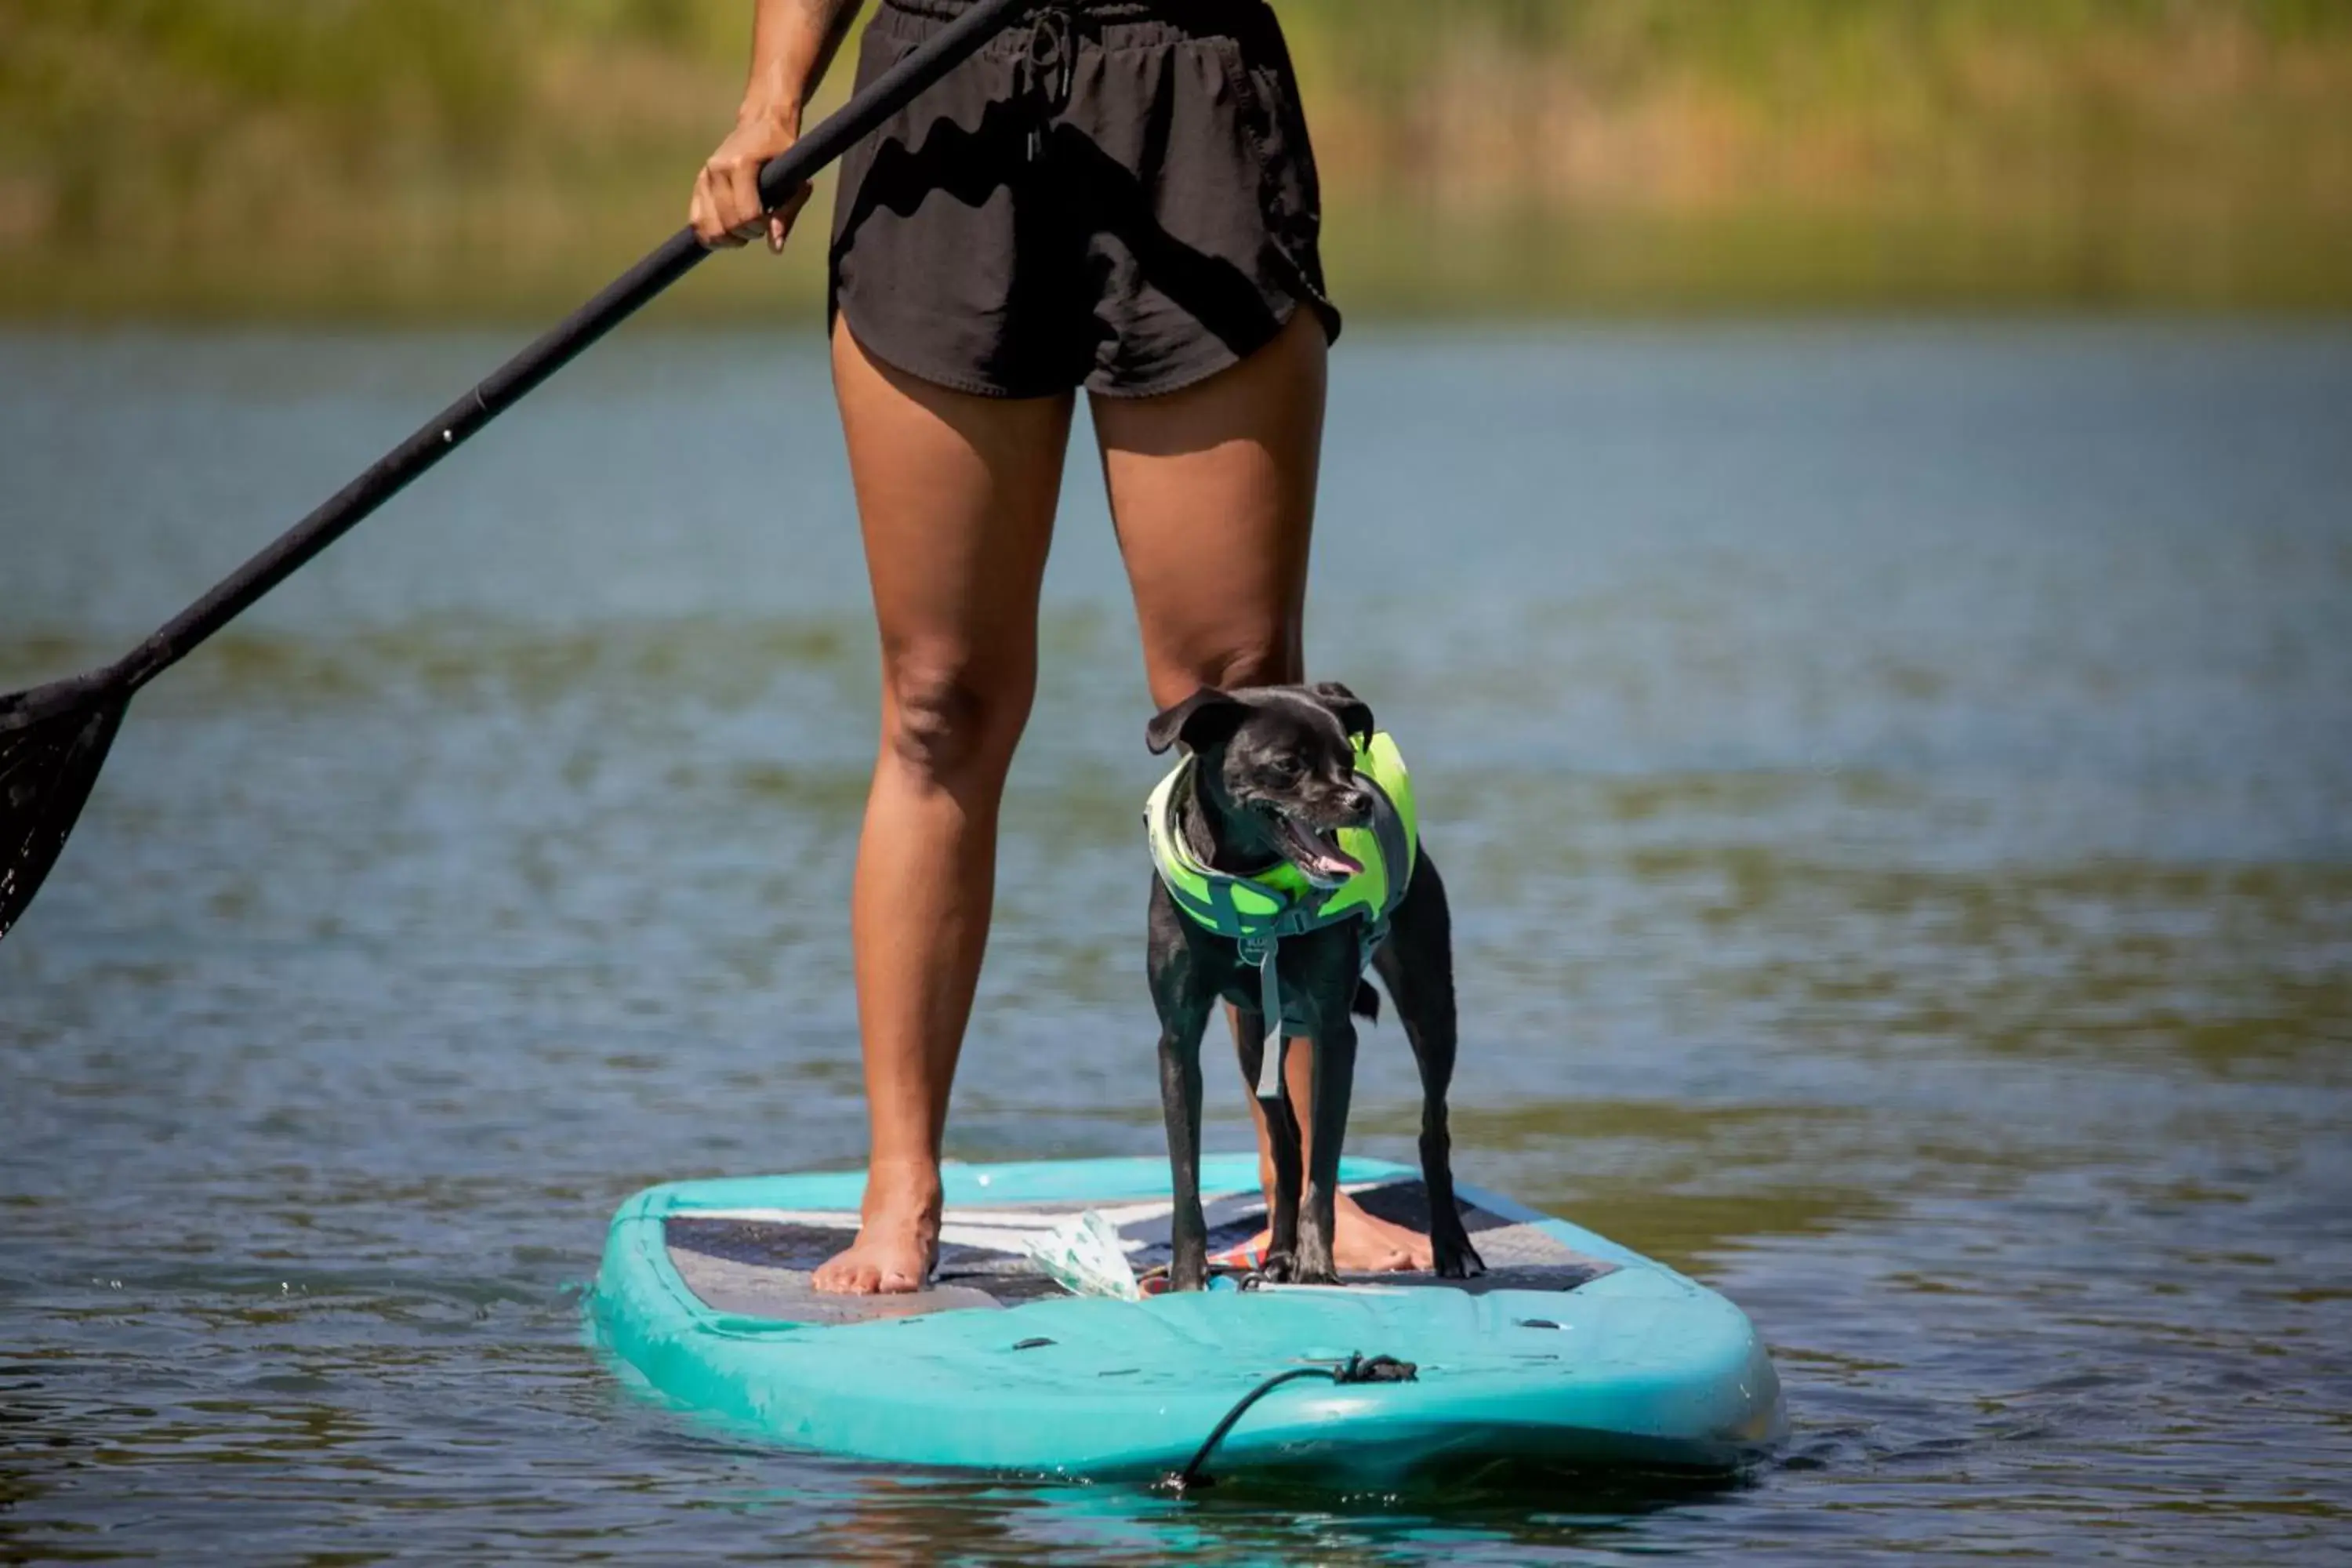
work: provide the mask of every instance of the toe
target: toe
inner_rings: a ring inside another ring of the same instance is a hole
[[[821,1292],[845,1294],[869,1294],[877,1289],[876,1270],[862,1258],[851,1254],[831,1259],[812,1276],[812,1285]]]

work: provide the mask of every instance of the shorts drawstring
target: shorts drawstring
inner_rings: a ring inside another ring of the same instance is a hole
[[[1043,156],[1045,133],[1053,118],[1067,108],[1074,89],[1076,63],[1073,21],[1067,0],[1058,0],[1040,6],[1034,14],[1031,30],[1016,68],[1017,93],[1032,118],[1027,136],[1027,158],[1034,163]]]

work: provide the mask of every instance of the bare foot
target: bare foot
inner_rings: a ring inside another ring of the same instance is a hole
[[[856,1241],[814,1270],[811,1283],[819,1291],[853,1295],[913,1292],[925,1288],[936,1261],[941,1196],[936,1169],[893,1178],[879,1171],[869,1171]]]
[[[1378,1273],[1431,1270],[1434,1267],[1432,1245],[1426,1235],[1370,1215],[1343,1191],[1335,1200],[1334,1262],[1340,1271],[1349,1273]],[[1220,1256],[1228,1258],[1237,1254],[1262,1258],[1271,1242],[1270,1229],[1259,1232],[1245,1247]]]

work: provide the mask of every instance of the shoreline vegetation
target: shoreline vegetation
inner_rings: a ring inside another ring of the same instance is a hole
[[[1326,186],[1327,254],[1336,295],[1350,311],[1410,315],[2012,310],[2336,311],[2352,309],[2352,6],[2340,0],[1276,0],[1296,52]],[[539,319],[569,307],[680,223],[691,173],[730,118],[747,47],[750,0],[0,0],[0,318],[444,321]],[[670,321],[812,316],[823,303],[823,195],[782,262],[737,256],[703,268],[657,308]],[[840,100],[845,60],[818,108]]]

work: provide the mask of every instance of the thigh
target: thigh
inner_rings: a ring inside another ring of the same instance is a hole
[[[1273,340],[1228,370],[1175,393],[1139,398],[1097,396],[1091,402],[1109,498],[1134,597],[1153,700],[1163,707],[1204,684],[1240,685],[1294,680],[1303,678],[1303,611],[1325,398],[1327,339],[1311,312],[1301,309]]]
[[[1028,399],[981,396],[943,388],[886,364],[866,353],[841,321],[832,336],[835,390],[845,429],[885,665],[885,707],[896,706],[908,679],[950,682],[983,697],[1001,689],[1017,691],[1022,700],[1034,672],[1036,603],[1055,509],[1073,404],[1071,394]]]

